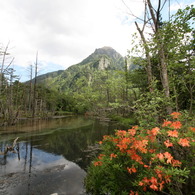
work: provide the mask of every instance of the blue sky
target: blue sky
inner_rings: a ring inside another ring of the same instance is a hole
[[[129,8],[127,9],[121,0],[54,0],[5,0],[1,0],[0,5],[1,9],[0,16],[1,31],[0,32],[0,44],[5,47],[9,41],[9,52],[14,58],[13,64],[17,74],[22,82],[29,79],[28,67],[34,64],[37,50],[39,53],[39,74],[67,68],[72,65],[78,63],[92,53],[97,48],[108,46],[112,47],[124,56],[131,47],[131,34],[136,31],[134,23],[135,18],[129,15],[129,10],[136,16],[141,17],[143,10],[143,0],[124,0]],[[173,14],[178,8],[184,8],[186,5],[195,4],[195,0],[170,0],[170,10]],[[168,19],[168,2],[163,10],[163,17]],[[152,0],[154,5],[158,0]]]

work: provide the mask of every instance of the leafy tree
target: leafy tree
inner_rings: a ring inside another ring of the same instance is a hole
[[[172,18],[170,22],[164,24],[161,30],[161,35],[162,33],[163,40],[166,45],[166,56],[167,62],[169,66],[168,67],[170,82],[171,90],[175,97],[176,110],[183,109],[189,109],[189,112],[192,113],[194,103],[195,87],[195,70],[194,72],[195,66],[194,50],[195,38],[193,24],[195,20],[194,16],[195,12],[195,8],[192,6],[188,6],[183,10],[179,10]],[[184,101],[183,103],[183,99],[187,99]]]

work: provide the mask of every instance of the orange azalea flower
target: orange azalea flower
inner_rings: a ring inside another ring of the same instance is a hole
[[[150,187],[152,189],[155,191],[159,190],[158,189],[157,185],[153,184],[151,184]]]
[[[130,174],[138,172],[137,171],[137,170],[134,166],[134,164],[131,168],[127,167],[127,169]]]
[[[156,136],[150,135],[147,136],[150,141],[151,143],[152,141],[152,143],[156,141]],[[149,130],[148,129],[148,131],[149,131]]]
[[[120,137],[125,137],[127,133],[127,131],[123,130],[118,130],[115,134]]]
[[[120,140],[122,141],[119,141],[117,145],[121,151],[126,150],[128,146],[131,142],[131,139],[127,137],[124,137]]]
[[[166,152],[165,151],[164,156],[167,160],[168,161],[166,162],[171,164],[173,159],[172,155],[168,152]]]
[[[176,119],[182,114],[178,112],[174,112],[170,115],[174,118],[172,119]]]
[[[103,164],[102,161],[97,161],[93,163],[95,167],[96,166],[101,166]]]
[[[146,165],[144,165],[144,167],[150,169],[150,166]]]
[[[139,184],[139,186],[143,186],[144,184],[144,182],[140,181]]]
[[[144,177],[143,180],[145,183],[149,183],[151,181],[146,177]]]
[[[127,149],[129,144],[131,143],[131,139],[126,137],[122,138],[121,141],[116,145],[118,146],[120,150],[126,150]]]
[[[160,160],[164,160],[164,155],[161,153],[160,153],[156,155],[159,159]]]
[[[178,137],[178,131],[176,130],[172,131],[168,131],[167,134],[168,132],[168,136],[173,137]]]
[[[126,137],[122,139],[121,142],[121,143],[126,144],[130,144],[131,143],[131,139],[130,138],[126,138]]]
[[[113,137],[112,142],[117,143],[119,142],[119,139],[115,138],[114,139]]]
[[[165,178],[166,183],[170,183],[171,181],[170,177],[171,179],[171,176],[170,175],[166,175]]]
[[[172,155],[168,152],[165,152],[164,154],[165,158],[170,158],[171,156]]]
[[[136,133],[136,129],[132,129],[134,128],[128,130],[128,131],[131,136],[134,136]]]
[[[134,160],[140,163],[141,164],[143,164],[142,159],[142,157],[138,155],[137,155],[136,151],[132,149],[133,150],[127,150],[127,154],[129,154],[132,160]]]
[[[139,128],[138,125],[136,125],[131,128],[135,129],[138,129]]]
[[[176,122],[171,122],[173,123],[169,126],[175,128],[175,129],[179,129],[183,126],[182,125],[180,121],[174,121]]]
[[[171,143],[169,139],[164,142],[164,143],[167,148],[170,147],[174,146],[173,145],[173,143]]]
[[[175,168],[176,166],[181,167],[179,166],[183,163],[178,160],[174,160],[173,158],[172,163],[172,164]]]
[[[104,154],[100,154],[98,157],[98,159],[102,159],[104,157],[102,156],[106,156]]]
[[[160,187],[159,185],[159,189],[161,192],[164,186],[164,183],[166,182],[162,181],[163,182],[159,183]]]
[[[144,153],[148,152],[147,151],[146,147],[148,143],[148,140],[136,140],[132,143],[134,144],[130,147],[133,148],[140,150],[140,152]]]
[[[184,146],[190,147],[189,142],[189,140],[185,138],[184,139],[180,138],[180,141],[179,139],[178,144],[184,147],[186,147]]]
[[[138,192],[135,192],[131,190],[129,195],[139,195]]]
[[[164,124],[163,122],[162,127],[165,127],[171,125],[173,123],[170,121],[164,120]]]
[[[156,127],[151,130],[151,134],[155,136],[159,133],[160,128]]]
[[[150,180],[146,177],[145,176],[142,180],[142,181],[139,182],[139,186],[144,186],[148,184],[149,184]]]
[[[158,169],[154,169],[154,170],[156,173],[159,179],[162,180],[162,172],[163,174],[162,170]]]
[[[111,137],[108,135],[104,135],[103,137],[103,141],[104,139],[105,141],[110,139]]]
[[[149,186],[151,187],[150,188],[154,190],[158,190],[158,186],[157,188],[158,183],[157,179],[155,177],[151,177],[150,182],[153,184]]]
[[[154,149],[149,149],[150,154],[151,153],[155,153],[156,150]]]
[[[120,143],[116,145],[118,146],[120,150],[124,152],[124,150],[126,150],[128,146],[126,145],[128,144],[124,144]]]
[[[154,190],[158,190],[158,183],[157,178],[153,177],[150,178],[152,179],[149,179],[145,177],[142,179],[143,180],[139,182],[139,185],[142,186],[150,185],[150,188]]]
[[[103,142],[101,141],[99,141],[100,146]]]
[[[111,160],[113,159],[111,158],[116,158],[117,156],[117,155],[113,153],[111,154],[110,155]]]
[[[190,127],[190,130],[194,132],[195,132],[195,127]]]

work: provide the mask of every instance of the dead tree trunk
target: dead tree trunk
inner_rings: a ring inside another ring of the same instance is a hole
[[[152,86],[153,75],[152,74],[152,67],[151,58],[149,52],[149,48],[143,32],[144,28],[141,30],[138,25],[136,21],[135,23],[136,27],[139,33],[142,40],[146,56],[147,61],[146,70],[147,74],[148,84],[150,91],[153,91]]]
[[[37,77],[38,63],[38,51],[36,55],[35,70],[34,86],[33,99],[34,97],[33,101],[34,99],[33,106],[33,119],[35,117],[36,113],[36,93],[37,81]]]

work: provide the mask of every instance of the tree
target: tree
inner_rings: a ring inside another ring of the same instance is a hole
[[[38,66],[38,51],[36,55],[35,67],[35,71],[34,84],[33,99],[33,110],[32,117],[34,118],[36,114],[36,94],[37,80]]]
[[[153,46],[155,43],[155,51],[158,55],[158,61],[160,65],[161,81],[164,93],[166,98],[169,99],[170,97],[170,88],[169,84],[167,68],[167,65],[164,48],[165,49],[164,43],[163,43],[160,31],[159,31],[162,25],[161,16],[161,12],[166,2],[167,1],[158,0],[158,3],[156,8],[153,6],[150,0],[145,0],[144,3],[145,6],[143,19],[136,17],[137,19],[141,20],[143,24],[141,29],[137,22],[135,22],[136,27],[140,35],[143,45],[143,47],[145,51],[145,55],[147,60],[146,69],[148,79],[148,83],[150,91],[152,91],[152,82],[154,79],[152,69],[151,52],[152,54],[151,45],[151,40]],[[146,38],[145,34],[146,28],[150,27],[150,32],[152,32],[150,38]],[[169,105],[166,109],[168,113],[171,113],[172,108]],[[132,12],[130,14],[134,16]]]
[[[170,90],[172,94],[174,94],[175,103],[176,107],[176,110],[183,109],[189,109],[190,114],[192,112],[194,101],[193,101],[195,93],[195,72],[194,70],[195,66],[194,59],[195,61],[194,54],[194,47],[195,41],[193,23],[195,20],[194,16],[195,12],[195,8],[192,6],[188,6],[183,10],[179,9],[176,14],[172,16],[171,20],[169,22],[165,22],[160,30],[162,40],[166,46],[165,53],[166,60],[168,65],[168,72],[170,83]]]
[[[2,57],[0,76],[0,89],[2,89],[3,81],[4,83],[4,77],[5,79],[4,75],[13,62],[14,60],[14,58],[9,59],[7,58],[10,54],[8,53],[9,45],[9,41],[5,48],[2,47],[0,51],[0,56]]]

